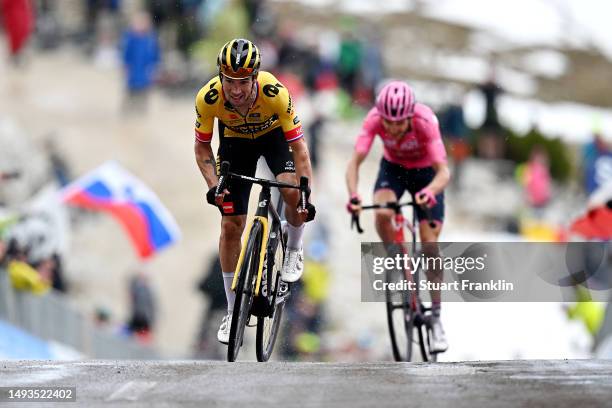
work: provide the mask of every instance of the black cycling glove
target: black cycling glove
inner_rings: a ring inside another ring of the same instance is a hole
[[[314,220],[316,213],[316,209],[314,205],[312,203],[308,202],[307,203],[305,207],[305,208],[308,212],[307,217],[305,221],[308,222]]]
[[[217,207],[217,205],[215,201],[216,193],[217,186],[214,186],[210,188],[206,194],[206,199],[208,203],[216,207]]]

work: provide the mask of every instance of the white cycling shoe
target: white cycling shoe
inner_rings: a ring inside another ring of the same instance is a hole
[[[232,319],[232,313],[229,313],[223,317],[220,327],[217,334],[218,341],[224,344],[228,344],[229,343],[229,339]]]
[[[300,279],[302,275],[304,267],[304,257],[302,248],[298,249],[294,249],[288,248],[286,252],[282,270],[281,271],[281,279],[286,282],[295,282]]]
[[[448,344],[445,333],[439,318],[434,318],[432,322],[432,334],[430,340],[430,353],[438,353],[446,351],[448,348]]]

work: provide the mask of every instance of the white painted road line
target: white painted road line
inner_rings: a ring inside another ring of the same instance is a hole
[[[107,401],[125,400],[132,401],[136,401],[141,395],[155,386],[158,382],[134,381],[129,381],[122,386],[107,398]]]

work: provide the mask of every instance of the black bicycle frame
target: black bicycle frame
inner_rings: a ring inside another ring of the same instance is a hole
[[[269,238],[266,250],[267,255],[278,242],[277,240],[282,239],[281,218],[275,206],[270,203],[271,199],[271,187],[288,188],[300,190],[300,205],[302,209],[305,209],[307,199],[308,181],[308,177],[301,177],[299,186],[286,183],[237,174],[229,171],[230,167],[230,163],[225,161],[221,163],[220,170],[219,182],[215,193],[220,194],[225,188],[229,179],[234,178],[250,183],[260,185],[262,188],[259,195],[257,208],[255,216],[269,219],[270,215],[272,219],[272,224],[269,230]],[[275,291],[270,302],[269,296],[256,296],[252,307],[251,314],[262,317],[267,316],[272,316],[277,296],[279,292],[280,276],[277,276],[275,284]],[[268,259],[266,265],[266,274],[269,267],[270,260]]]

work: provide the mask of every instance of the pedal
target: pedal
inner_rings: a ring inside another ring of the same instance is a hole
[[[279,286],[279,287],[276,298],[276,304],[278,304],[282,302],[284,302],[285,298],[289,295],[289,285],[288,283],[281,280]]]

